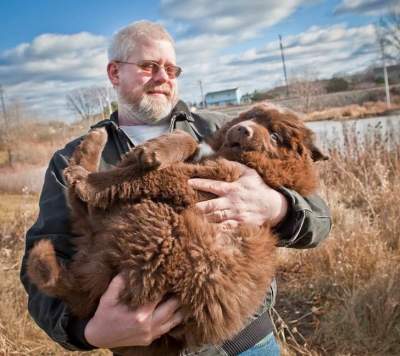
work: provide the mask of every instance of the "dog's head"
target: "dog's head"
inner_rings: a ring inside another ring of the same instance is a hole
[[[263,178],[266,183],[272,187],[277,188],[283,186],[295,190],[304,195],[312,193],[318,185],[318,172],[313,162],[328,159],[315,144],[314,135],[312,131],[306,127],[298,115],[288,110],[284,110],[270,105],[258,105],[233,120],[220,129],[212,139],[211,145],[217,154],[228,159],[240,162],[256,170]]]
[[[328,159],[315,144],[314,135],[312,131],[306,127],[297,114],[288,110],[283,110],[277,107],[269,105],[258,105],[248,111],[244,112],[237,118],[231,121],[218,131],[212,142],[213,148],[223,154],[231,156],[239,155],[243,152],[248,152],[253,151],[261,153],[270,158],[283,159],[294,156],[302,156],[307,155],[315,161]]]

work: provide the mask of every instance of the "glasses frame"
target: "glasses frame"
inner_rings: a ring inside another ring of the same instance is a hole
[[[182,68],[178,66],[170,64],[164,65],[162,65],[155,61],[151,60],[145,60],[137,62],[124,61],[118,60],[114,60],[114,62],[124,64],[130,64],[138,66],[141,70],[145,72],[153,75],[159,72],[159,71],[162,67],[167,74],[170,80],[171,79],[175,79],[179,77],[182,73]],[[169,68],[173,69],[174,74],[171,76],[168,71],[168,67]],[[143,68],[147,65],[152,65],[152,69],[147,69]]]

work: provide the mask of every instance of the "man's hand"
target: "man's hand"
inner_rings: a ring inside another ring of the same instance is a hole
[[[138,307],[135,311],[129,310],[127,306],[118,303],[118,296],[124,285],[123,278],[118,274],[111,282],[108,288],[101,298],[98,307],[94,316],[88,323],[84,332],[86,340],[93,346],[104,348],[111,348],[127,346],[148,346],[153,341],[169,331],[183,321],[183,315],[179,308],[179,304],[177,300],[172,298],[162,303],[152,303]]]
[[[238,166],[241,171],[241,177],[236,181],[231,183],[212,180],[195,178],[189,180],[189,184],[195,189],[212,193],[218,196],[217,198],[197,203],[196,206],[204,213],[211,222],[220,222],[230,226],[235,226],[239,223],[244,223],[260,225],[268,221],[273,226],[277,225],[286,215],[288,207],[287,200],[282,194],[266,185],[256,171],[242,164],[235,162],[230,163]]]

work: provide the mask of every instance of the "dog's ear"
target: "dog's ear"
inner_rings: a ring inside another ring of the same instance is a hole
[[[309,147],[311,154],[311,158],[314,160],[312,161],[328,160],[329,158],[328,156],[324,155],[320,149],[312,142],[311,143],[309,146]]]

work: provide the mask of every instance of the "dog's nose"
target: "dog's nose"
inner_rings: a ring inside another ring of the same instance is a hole
[[[239,125],[241,126],[237,126],[236,129],[238,131],[238,135],[241,137],[245,137],[250,138],[252,135],[252,129],[250,127]]]
[[[234,141],[238,143],[245,141],[246,141],[251,138],[253,134],[253,130],[249,125],[237,124],[231,128],[229,134],[231,141]]]

